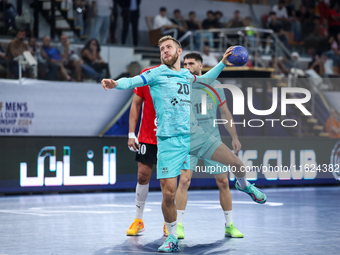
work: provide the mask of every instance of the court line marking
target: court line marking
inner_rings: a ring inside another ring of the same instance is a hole
[[[202,201],[199,200],[195,201],[189,201],[188,200],[187,205],[199,206],[202,207],[217,203],[219,204],[221,202],[218,200],[214,201],[208,200],[210,201]],[[241,204],[258,205],[258,203],[251,201],[232,201],[233,204]],[[275,202],[266,202],[266,203],[262,205],[273,206],[283,206],[284,204],[285,203]],[[162,203],[160,202],[147,202],[146,205],[150,204],[153,205],[159,205]]]
[[[138,251],[134,251],[118,250],[109,250],[112,251],[116,252],[131,253],[137,253],[152,254],[160,254],[160,252],[154,252]],[[187,255],[191,255],[189,254],[182,253],[180,254]]]

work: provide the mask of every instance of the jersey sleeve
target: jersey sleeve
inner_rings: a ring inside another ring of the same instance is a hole
[[[225,66],[225,65],[221,60],[216,66],[208,71],[208,72],[201,76],[195,76],[193,83],[193,88],[204,88],[201,83],[211,84],[220,74],[224,68]]]
[[[160,70],[158,69],[161,67],[156,67],[158,68],[154,68],[142,73],[139,75],[142,79],[145,86],[146,85],[153,86],[154,85],[157,78]]]
[[[121,90],[128,89],[145,86],[144,81],[140,76],[134,76],[136,77],[128,78],[122,78],[116,81],[118,82],[116,89],[117,89]]]
[[[142,87],[137,87],[134,89],[134,93],[139,96],[139,97],[144,98],[143,89]]]

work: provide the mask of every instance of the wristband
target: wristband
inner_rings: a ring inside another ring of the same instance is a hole
[[[136,138],[135,134],[136,133],[132,132],[128,134],[128,138],[131,139],[132,138]]]

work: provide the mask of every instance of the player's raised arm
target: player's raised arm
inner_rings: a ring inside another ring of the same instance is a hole
[[[112,89],[114,88],[122,90],[127,89],[135,88],[136,87],[140,87],[145,85],[143,78],[140,76],[134,76],[136,77],[128,78],[122,78],[116,81],[115,81],[111,79],[103,79],[101,83],[104,89],[107,91],[107,89]]]
[[[194,82],[194,88],[198,86],[197,83],[202,82],[210,84],[211,83],[218,77],[226,65],[228,65],[232,66],[233,64],[230,63],[227,58],[232,54],[232,51],[233,47],[229,47],[224,54],[222,59],[216,66],[211,69],[206,73],[205,74],[198,77],[196,77],[196,79]]]

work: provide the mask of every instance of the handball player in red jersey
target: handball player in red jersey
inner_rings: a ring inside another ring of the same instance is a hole
[[[152,99],[149,90],[149,86],[144,86],[142,87],[138,87],[134,89],[135,96],[131,105],[129,120],[129,133],[128,146],[130,150],[136,152],[136,160],[138,163],[138,180],[136,188],[136,213],[135,220],[127,231],[127,236],[134,236],[144,231],[143,212],[149,189],[149,183],[152,173],[153,165],[157,163],[157,136],[156,138],[157,124],[156,115]],[[138,137],[135,136],[135,131],[138,120],[140,109],[142,106],[142,113]],[[144,69],[141,73],[145,72],[158,66]]]

